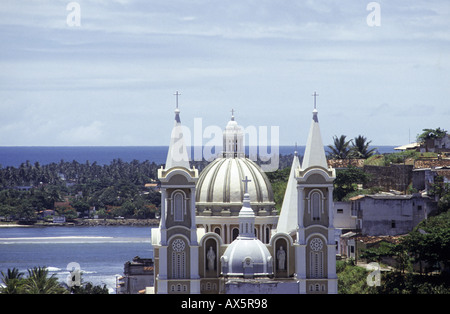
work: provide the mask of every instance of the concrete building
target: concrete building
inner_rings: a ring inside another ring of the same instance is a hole
[[[132,261],[129,261],[124,264],[124,277],[118,278],[117,293],[120,294],[137,294],[146,289],[146,287],[153,286],[154,282],[154,264],[152,259],[148,258],[140,258],[139,256],[135,256]]]
[[[405,234],[411,231],[418,223],[427,218],[428,214],[436,208],[435,202],[430,197],[424,197],[420,194],[406,195],[380,194],[374,195],[361,195],[350,199],[353,211],[356,211],[356,229],[364,235],[374,236],[381,235],[398,235]]]

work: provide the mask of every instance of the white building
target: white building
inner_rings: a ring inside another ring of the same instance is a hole
[[[270,183],[259,167],[244,156],[242,130],[232,117],[224,133],[224,154],[204,169],[199,176],[197,169],[190,167],[181,127],[180,112],[177,107],[166,165],[157,172],[161,185],[161,219],[159,228],[152,229],[152,243],[154,247],[155,271],[155,281],[154,292],[159,294],[176,293],[322,293],[337,294],[335,230],[334,224],[333,183],[335,171],[327,166],[318,120],[318,112],[314,108],[303,164],[295,156],[286,194],[280,217],[276,216],[273,206],[273,195]]]

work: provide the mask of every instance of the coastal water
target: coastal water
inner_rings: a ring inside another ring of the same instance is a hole
[[[0,227],[0,271],[6,273],[7,269],[16,267],[27,276],[27,270],[36,266],[46,266],[50,275],[55,274],[59,281],[65,282],[72,268],[67,266],[71,263],[78,263],[82,272],[82,281],[91,282],[95,285],[106,285],[110,293],[115,293],[116,278],[123,275],[124,262],[131,261],[136,255],[145,258],[153,258],[153,250],[151,244],[151,227],[121,226],[104,226],[86,227],[66,226],[64,227]]]
[[[87,160],[91,163],[96,162],[100,165],[109,164],[115,159],[121,159],[122,161],[129,162],[133,160],[137,160],[143,162],[147,160],[159,164],[165,163],[168,150],[168,146],[76,146],[64,147],[32,146],[28,147],[22,146],[14,146],[8,147],[4,146],[0,148],[0,166],[5,167],[11,166],[18,167],[23,163],[27,161],[33,163],[38,162],[42,165],[53,163],[58,163],[62,160],[69,162],[76,161],[84,164]],[[304,155],[305,146],[280,146],[278,149],[280,155],[287,155],[292,154],[296,149],[300,155]],[[394,152],[394,146],[376,146],[377,149],[380,154]],[[266,151],[258,152],[260,154],[271,153],[270,148]],[[195,156],[194,151],[190,156]],[[248,153],[248,146],[245,151]],[[329,148],[325,147],[326,151]]]

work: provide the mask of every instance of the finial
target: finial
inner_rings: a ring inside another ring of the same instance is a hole
[[[232,109],[231,111],[232,115],[231,117],[231,121],[234,121],[234,111],[236,110]]]
[[[179,115],[180,109],[179,111],[178,104],[178,96],[181,95],[177,90],[176,93],[172,94],[176,96],[176,104],[175,115],[175,119],[177,123],[181,123],[181,121]]]
[[[248,182],[251,182],[251,180],[249,180],[247,176],[246,176],[244,180],[241,181],[244,182],[244,193],[247,194],[248,194]]]
[[[314,97],[314,108],[316,111],[316,97],[319,96],[316,92],[316,90],[312,96]]]
[[[178,109],[178,96],[182,94],[181,93],[180,94],[177,90],[176,93],[172,94],[176,96],[176,109]]]
[[[318,122],[318,112],[316,108],[316,98],[318,95],[315,91],[313,95],[312,95],[314,98],[314,106],[313,115],[313,119],[317,124]]]
[[[297,142],[295,142],[295,148],[294,155],[297,156],[298,154]]]

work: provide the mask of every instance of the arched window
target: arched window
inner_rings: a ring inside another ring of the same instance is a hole
[[[185,209],[185,203],[184,196],[181,192],[177,192],[173,194],[172,208],[172,212],[174,216],[174,221],[183,221]]]
[[[232,231],[232,240],[234,241],[239,235],[239,230],[238,228],[234,228]]]
[[[323,278],[323,242],[320,238],[316,237],[310,241],[310,250],[311,248],[310,257],[310,278]]]
[[[322,196],[320,192],[316,191],[315,191],[311,193],[310,198],[311,214],[311,218],[313,221],[320,220],[322,209]]]

